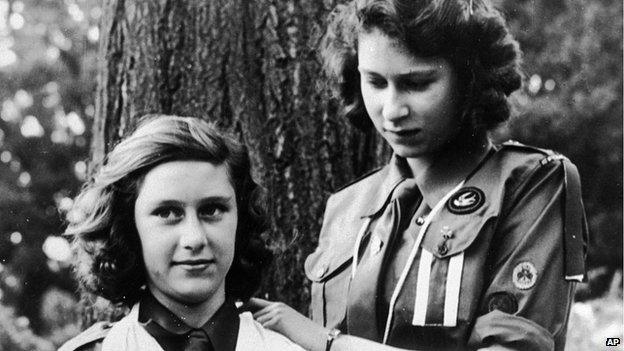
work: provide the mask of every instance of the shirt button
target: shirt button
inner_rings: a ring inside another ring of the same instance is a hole
[[[421,216],[419,216],[416,220],[416,224],[419,225],[423,225],[425,221],[423,217]]]
[[[438,252],[440,255],[444,255],[448,252],[448,248],[446,244],[444,243],[442,243],[438,245]]]

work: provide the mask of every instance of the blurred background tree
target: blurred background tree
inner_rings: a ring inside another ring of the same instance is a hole
[[[57,210],[67,208],[86,177],[90,147],[98,163],[107,147],[127,131],[139,113],[156,111],[185,114],[206,112],[251,145],[258,174],[273,193],[273,241],[279,256],[265,291],[304,310],[308,295],[301,262],[314,247],[326,197],[335,188],[384,161],[387,151],[376,138],[353,131],[338,117],[338,106],[323,88],[316,48],[334,1],[270,1],[244,7],[245,1],[225,1],[202,5],[206,11],[188,11],[195,6],[183,1],[142,2],[67,0],[0,0],[0,350],[51,350],[80,329],[75,286],[69,275],[67,241],[59,236],[64,227]],[[562,152],[577,164],[582,176],[584,197],[591,231],[590,261],[592,284],[580,288],[578,299],[597,297],[609,289],[621,295],[621,284],[612,284],[614,272],[622,269],[622,2],[618,0],[498,0],[524,50],[525,88],[513,95],[519,116],[495,135],[500,141],[509,138]],[[580,307],[582,323],[601,317],[601,308]],[[127,45],[152,34],[154,46]],[[211,40],[180,41],[195,27],[197,37]],[[136,87],[145,83],[155,84],[156,90],[142,92]],[[93,129],[97,136],[92,142],[91,133],[97,109],[98,118]],[[137,67],[155,69],[136,74]],[[621,313],[612,318],[621,327]],[[96,92],[96,78],[99,72],[100,89]],[[154,32],[146,24],[156,24]]]
[[[91,125],[90,119],[94,112],[95,73],[99,32],[97,24],[101,13],[100,7],[87,2],[61,1],[1,1],[0,2],[0,305],[0,350],[50,349],[78,331],[75,288],[67,267],[68,253],[67,241],[58,235],[64,230],[58,211],[71,205],[71,198],[85,178]],[[74,311],[70,313],[51,313],[59,308]],[[37,339],[35,335],[45,336],[48,341]]]
[[[612,270],[622,266],[622,93],[622,0],[584,1],[580,0],[552,1],[505,1],[503,7],[510,16],[513,29],[525,53],[524,64],[527,80],[522,93],[516,95],[520,116],[511,122],[504,134],[527,143],[556,150],[564,154],[577,164],[581,175],[584,199],[591,232],[589,262],[590,267],[608,266]]]

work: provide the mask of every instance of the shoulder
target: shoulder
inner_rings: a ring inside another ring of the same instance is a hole
[[[499,151],[497,154],[507,163],[511,166],[530,166],[535,167],[548,164],[554,161],[562,160],[567,158],[559,153],[552,150],[526,145],[512,140],[503,143],[498,147]]]
[[[77,351],[98,350],[102,341],[106,336],[110,330],[113,324],[108,322],[97,322],[81,333],[68,341],[59,348],[59,351]]]
[[[265,328],[261,324],[254,320],[250,312],[245,312],[240,314],[239,313],[240,323],[239,334],[237,344],[237,350],[245,351],[250,350],[274,350],[297,351],[304,351],[301,347],[291,341],[286,337],[278,333]]]
[[[340,188],[329,197],[326,204],[323,222],[323,229],[321,232],[321,237],[333,224],[337,225],[343,229],[348,228],[359,223],[359,219],[364,215],[378,194],[379,189],[382,184],[387,173],[387,167],[383,167],[367,173],[359,178]],[[329,232],[339,232],[343,230],[329,230]],[[354,221],[358,223],[350,223]]]
[[[516,142],[508,142],[501,145],[493,162],[494,166],[490,166],[490,171],[499,172],[498,179],[499,188],[503,190],[504,208],[530,209],[536,206],[546,206],[556,198],[562,199],[566,211],[577,208],[574,213],[579,215],[582,210],[582,197],[580,177],[576,166],[565,156],[551,150],[538,148],[521,144]],[[525,206],[515,206],[522,200]],[[527,202],[534,206],[526,206]]]
[[[508,141],[496,147],[496,152],[488,158],[486,162],[471,177],[467,184],[478,188],[484,192],[486,199],[491,199],[490,208],[493,213],[505,213],[505,209],[512,207],[522,198],[535,197],[546,199],[551,195],[559,194],[563,190],[576,189],[580,188],[580,181],[576,167],[564,156],[554,151],[522,144],[514,141]],[[578,197],[580,195],[573,195],[570,199]]]
[[[372,182],[379,181],[380,172],[384,167],[382,166],[369,171],[360,176],[353,180],[343,185],[334,191],[334,195],[335,194],[343,192],[347,192],[350,190],[355,189],[364,185]]]
[[[568,158],[561,154],[552,150],[527,145],[511,140],[500,145],[494,158],[493,162],[500,173],[501,178],[506,182],[508,187],[515,188],[530,180],[531,178],[536,179],[547,177],[556,177],[563,181],[564,170],[569,173],[576,172],[576,167],[572,164]]]
[[[332,193],[328,200],[328,207],[332,204],[353,203],[357,203],[361,198],[365,198],[372,192],[377,189],[382,182],[387,172],[385,172],[386,167],[380,167],[368,172],[352,181],[342,186]]]

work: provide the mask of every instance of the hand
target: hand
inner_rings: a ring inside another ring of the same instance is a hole
[[[273,302],[258,298],[251,298],[246,305],[245,309],[255,311],[253,315],[255,319],[265,327],[281,334],[285,336],[305,349],[311,351],[324,351],[326,346],[327,337],[329,330],[317,324],[282,302]],[[361,338],[347,335],[341,335],[334,342],[332,346],[332,351],[350,351],[354,350],[369,351],[408,351],[392,347]]]
[[[249,310],[256,310],[253,316],[264,327],[280,333],[308,350],[324,350],[328,330],[310,320],[289,306],[281,302],[273,302],[258,298],[251,298],[248,303]]]

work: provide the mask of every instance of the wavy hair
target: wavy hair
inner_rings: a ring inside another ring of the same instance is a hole
[[[198,118],[167,115],[149,115],[142,118],[136,130],[113,148],[93,178],[84,186],[67,215],[68,226],[64,234],[73,236],[74,271],[82,291],[101,296],[113,302],[130,306],[139,300],[142,288],[146,281],[146,272],[141,250],[141,245],[133,216],[135,203],[144,175],[159,164],[179,160],[197,160],[225,166],[235,191],[238,214],[234,261],[226,277],[226,297],[247,300],[259,287],[262,272],[270,262],[272,256],[261,238],[268,226],[262,188],[252,179],[249,156],[246,148],[233,138],[218,130],[212,125]]]
[[[370,130],[373,126],[365,109],[360,89],[357,52],[358,34],[377,29],[389,37],[397,40],[413,55],[424,57],[440,57],[449,61],[457,75],[461,93],[460,117],[465,124],[473,130],[490,130],[510,118],[510,106],[506,97],[522,86],[522,76],[520,69],[521,52],[516,40],[512,37],[500,12],[495,9],[485,0],[357,0],[346,4],[337,6],[331,16],[328,30],[321,43],[321,54],[325,68],[344,107],[344,114],[352,124],[363,130]]]

